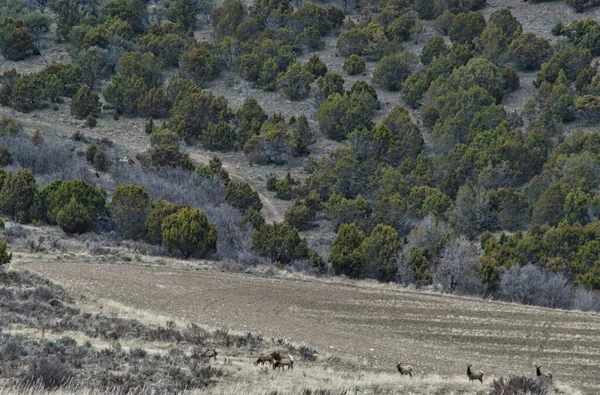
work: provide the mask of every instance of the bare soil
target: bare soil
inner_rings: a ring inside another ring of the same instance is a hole
[[[399,361],[412,364],[418,375],[429,374],[457,377],[463,375],[466,362],[486,372],[486,377],[497,377],[512,374],[533,375],[535,364],[540,364],[553,373],[556,380],[596,392],[600,390],[600,378],[597,374],[600,364],[600,314],[545,309],[359,282],[320,281],[303,278],[280,278],[243,274],[224,273],[205,266],[193,270],[168,267],[145,267],[129,265],[83,264],[76,258],[57,261],[34,259],[21,256],[16,258],[16,266],[33,270],[75,292],[92,297],[110,299],[134,308],[172,317],[185,322],[197,322],[215,327],[225,326],[235,330],[259,332],[266,336],[282,337],[297,343],[305,342],[317,349],[357,361],[363,366],[378,371],[391,371]]]

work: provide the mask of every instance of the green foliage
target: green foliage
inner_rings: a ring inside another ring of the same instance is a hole
[[[277,88],[277,80],[279,73],[279,67],[275,60],[270,56],[263,64],[257,82],[258,86],[267,91],[275,91]]]
[[[327,98],[317,111],[316,116],[321,132],[331,139],[339,141],[343,140],[353,130],[366,128],[370,129],[372,125],[370,118],[369,112],[364,102],[355,94],[346,95],[334,94]]]
[[[363,58],[356,54],[352,54],[343,62],[343,70],[350,75],[355,75],[363,73],[365,69],[366,64]]]
[[[224,185],[227,186],[230,181],[229,173],[224,169],[221,161],[218,156],[213,156],[209,161],[208,165],[200,165],[197,169],[197,173],[201,176],[207,178],[216,177],[214,176],[220,177]]]
[[[579,97],[575,100],[574,105],[577,112],[577,116],[591,124],[596,124],[600,119],[600,96],[586,95]]]
[[[140,115],[153,117],[158,119],[167,117],[169,115],[169,111],[171,107],[171,102],[163,89],[158,87],[152,87],[146,94],[139,98],[138,104],[138,111]]]
[[[455,17],[455,14],[448,10],[446,10],[438,16],[434,23],[434,25],[442,34],[447,35],[452,25],[452,23]]]
[[[212,14],[212,25],[214,29],[214,34],[217,39],[227,36],[234,36],[238,27],[241,23],[248,15],[245,3],[239,0],[225,0],[220,7],[215,8]]]
[[[429,38],[425,44],[421,53],[421,62],[425,65],[429,65],[434,58],[448,55],[450,51],[446,45],[443,37],[435,35]]]
[[[5,34],[3,45],[1,45],[4,57],[8,60],[17,61],[25,59],[33,54],[35,47],[33,39],[30,32],[26,29],[22,27],[18,27]]]
[[[118,111],[124,112],[130,114],[135,114],[138,110],[140,104],[149,90],[162,84],[162,70],[163,66],[162,61],[151,53],[140,54],[136,52],[130,52],[119,59],[116,68],[118,72],[113,78],[110,84],[104,89],[103,94],[106,101]]]
[[[331,220],[337,227],[346,223],[354,223],[361,225],[366,222],[370,211],[369,203],[360,195],[354,199],[349,199],[344,197],[336,191],[330,198],[327,204],[327,209],[330,221]]]
[[[452,91],[456,91],[462,88],[467,91],[478,86],[486,90],[497,102],[501,102],[504,92],[504,81],[499,68],[491,62],[483,58],[473,58],[465,65],[454,70],[447,80],[448,88]]]
[[[490,22],[483,31],[480,36],[475,38],[473,41],[475,51],[484,58],[501,67],[505,62],[508,56],[507,52],[510,44],[510,40],[499,27],[497,27],[494,23]]]
[[[304,66],[308,72],[312,74],[316,78],[324,76],[327,74],[327,67],[323,61],[319,57],[317,54],[313,54],[309,59],[309,60]]]
[[[414,11],[417,12],[419,18],[425,20],[435,19],[435,0],[415,0],[413,6]]]
[[[75,197],[72,197],[69,203],[59,210],[56,217],[57,223],[64,232],[69,234],[84,233],[89,227],[91,222],[91,218],[85,207],[76,201]]]
[[[166,12],[166,16],[168,20],[174,23],[180,23],[184,28],[193,30],[196,24],[196,20],[198,11],[197,3],[184,0],[173,0],[168,7]]]
[[[306,241],[299,236],[297,229],[284,222],[282,223],[266,224],[255,230],[253,237],[252,248],[261,255],[276,263],[279,263],[284,265],[295,260],[303,259],[308,257],[308,249]]]
[[[151,200],[145,187],[130,185],[119,184],[115,190],[109,208],[112,219],[116,229],[124,239],[141,239],[145,237],[146,224],[151,208]]]
[[[263,164],[270,163],[281,164],[286,163],[289,158],[291,149],[290,136],[288,132],[286,126],[282,121],[277,123],[268,123],[263,125],[260,135],[254,135],[248,140],[244,146],[244,152],[253,163],[259,163]]]
[[[177,146],[179,142],[179,138],[176,134],[169,130],[155,127],[150,135],[150,142],[151,146],[170,145]]]
[[[135,32],[142,33],[147,28],[148,22],[148,18],[146,5],[140,0],[111,0],[102,7],[102,14],[106,16],[110,19],[112,19],[116,17],[128,23]]]
[[[37,193],[36,181],[29,170],[19,170],[14,173],[8,173],[5,178],[0,193],[0,212],[11,217],[22,223],[27,223],[32,220],[33,208]]]
[[[552,226],[556,226],[563,219],[565,202],[567,196],[569,192],[569,188],[566,184],[560,183],[553,183],[549,189],[542,193],[540,197],[533,207],[532,218],[532,223],[537,225],[548,224]]]
[[[263,206],[258,193],[247,183],[242,181],[234,181],[232,180],[227,183],[225,200],[227,203],[243,212],[251,208],[257,211],[261,210]]]
[[[485,18],[479,13],[470,11],[468,12],[458,14],[453,20],[449,28],[448,33],[451,41],[462,44],[470,43],[483,32],[486,26]]]
[[[281,88],[284,94],[289,100],[298,101],[308,97],[310,90],[310,85],[314,78],[314,76],[306,69],[301,66],[299,62],[293,62],[288,68],[286,72],[281,75],[278,80],[278,84]]]
[[[316,137],[313,132],[311,128],[305,115],[301,114],[294,123],[290,126],[291,132],[291,145],[294,150],[294,156],[301,156],[306,155],[311,152],[309,150],[309,146],[316,143]]]
[[[4,167],[13,164],[13,160],[12,155],[9,150],[2,146],[0,146],[0,167]]]
[[[321,35],[327,34],[331,28],[331,25],[328,18],[328,10],[312,2],[307,2],[299,6],[294,14],[294,18],[300,22],[304,28],[315,27]]]
[[[6,241],[2,239],[0,239],[0,267],[1,269],[3,265],[5,265],[9,264],[12,260],[12,253],[8,253],[8,245]]]
[[[185,207],[172,214],[167,216],[162,223],[162,238],[164,244],[172,255],[183,258],[202,258],[216,251],[217,241],[217,231],[215,225],[208,222],[206,215],[201,210],[187,207]]]
[[[519,36],[522,32],[522,26],[516,17],[514,17],[509,9],[505,8],[501,8],[494,11],[490,16],[488,23],[492,23],[502,30],[503,34],[511,41],[515,37]]]
[[[165,219],[169,216],[188,206],[173,204],[162,200],[152,201],[152,207],[147,217],[145,225],[145,235],[148,242],[155,245],[159,245],[163,243],[162,234],[162,226]]]
[[[160,146],[151,147],[146,154],[142,156],[141,162],[146,166],[169,167],[181,168],[185,170],[193,170],[194,166],[188,154],[180,151],[178,146],[174,145],[158,145]]]
[[[337,275],[345,275],[351,278],[361,278],[365,265],[364,242],[366,238],[365,234],[353,224],[343,224],[339,229],[336,237],[333,242],[331,253],[328,260],[331,265],[332,271]]]
[[[90,114],[96,116],[100,114],[101,109],[101,105],[99,100],[99,96],[94,92],[90,90],[87,86],[82,86],[77,92],[77,94],[72,98],[71,105],[70,109],[71,115],[77,118],[82,119],[86,117]]]
[[[215,96],[209,92],[200,92],[189,94],[179,98],[172,108],[172,116],[171,118],[172,130],[184,139],[189,140],[195,137],[200,137],[208,127],[210,123],[228,122],[233,116],[226,99],[221,96]]]
[[[201,135],[200,140],[206,149],[224,152],[234,149],[237,139],[237,135],[234,129],[226,122],[222,121],[217,124],[211,123],[203,134]]]
[[[398,238],[398,233],[392,227],[385,225],[377,225],[372,232],[370,236],[365,239],[363,248],[364,250],[366,266],[363,273],[364,277],[368,277],[375,278],[380,281],[387,282],[395,280],[397,268],[396,265],[396,257],[398,252],[401,251],[402,246]]]
[[[544,81],[552,83],[557,79],[560,71],[564,70],[566,77],[569,81],[574,81],[579,73],[590,65],[592,58],[592,56],[588,50],[576,48],[569,46],[563,46],[550,57],[549,62],[544,63],[534,83],[535,87],[539,87]]]
[[[21,123],[17,121],[13,118],[3,114],[0,118],[0,136],[6,137],[11,136],[13,137],[19,134],[23,131],[23,127]]]
[[[106,203],[106,196],[101,190],[90,184],[81,180],[76,180],[65,182],[59,180],[55,180],[44,187],[40,192],[40,200],[45,211],[46,220],[51,224],[57,223],[57,213],[70,202],[71,198],[75,198],[78,204],[82,205],[90,216],[93,221],[105,215],[106,211],[105,205]]]
[[[315,213],[304,203],[298,200],[296,200],[293,205],[286,210],[285,215],[285,221],[293,227],[300,230],[307,230],[313,227],[313,221],[315,217]]]
[[[93,128],[97,125],[97,120],[92,113],[89,113],[87,117],[86,118],[86,123],[88,127]]]
[[[220,72],[219,63],[216,57],[212,53],[211,47],[207,44],[198,44],[183,52],[180,58],[180,64],[181,70],[185,77],[195,82],[199,85],[214,80]]]
[[[518,74],[510,65],[505,65],[501,73],[504,82],[503,87],[505,91],[514,91],[518,89],[520,85],[520,79]]]
[[[323,100],[330,96],[331,94],[335,93],[344,94],[344,81],[341,75],[336,73],[328,73],[326,76],[317,78],[316,84],[320,90],[318,92]]]
[[[411,68],[417,63],[417,59],[412,53],[405,51],[396,55],[384,56],[377,65],[373,73],[373,82],[382,86],[391,91],[396,91],[400,89],[404,81],[411,73]]]

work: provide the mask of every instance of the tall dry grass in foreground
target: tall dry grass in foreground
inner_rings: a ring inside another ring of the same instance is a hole
[[[313,394],[333,395],[344,394],[421,394],[426,395],[485,394],[490,391],[493,378],[487,378],[483,384],[470,384],[465,376],[444,377],[436,375],[415,376],[412,380],[406,377],[402,378],[396,374],[361,371],[351,372],[334,369],[313,367],[300,367],[284,372],[274,371],[269,367],[261,368],[240,360],[224,362],[232,370],[237,371],[235,381],[231,377],[220,380],[216,385],[203,389],[184,392],[189,395],[209,394],[214,395],[245,395],[292,394],[304,395]],[[0,388],[0,395],[69,395],[73,394],[90,395],[123,395],[162,394],[162,392],[154,392],[151,386],[137,392],[125,393],[110,389],[102,390],[83,387],[69,386],[60,389],[50,390],[39,387],[12,387],[7,385]],[[583,393],[569,386],[557,383],[548,392],[578,395]]]

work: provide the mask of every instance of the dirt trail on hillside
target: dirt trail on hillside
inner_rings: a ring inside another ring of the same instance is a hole
[[[124,139],[89,129],[83,129],[76,127],[62,124],[58,125],[36,119],[28,118],[24,121],[33,128],[41,126],[55,128],[68,129],[73,133],[78,132],[91,137],[100,139],[105,138],[119,145],[125,146],[138,151],[143,151],[147,149],[148,145],[141,142]],[[271,198],[266,194],[264,189],[255,185],[248,181],[243,175],[239,174],[235,165],[226,161],[222,161],[223,167],[230,175],[235,180],[248,182],[258,194],[263,204],[262,215],[268,223],[281,222],[284,220],[284,215],[276,206]],[[188,147],[183,150],[188,153],[191,159],[200,163],[207,164],[213,155],[203,153],[196,149]]]
[[[219,327],[225,326],[236,330],[261,332],[265,336],[284,337],[295,342],[303,342],[325,352],[355,359],[377,370],[393,370],[399,361],[412,364],[418,375],[427,372],[450,376],[462,375],[467,362],[485,371],[487,377],[514,374],[533,376],[535,364],[540,364],[553,373],[556,380],[567,382],[578,387],[600,389],[600,315],[596,314],[546,309],[378,286],[320,282],[295,279],[266,278],[252,275],[225,273],[210,269],[197,271],[160,267],[78,263],[74,257],[72,262],[25,261],[30,258],[17,258],[17,265],[36,271],[76,292],[99,298],[111,299],[126,305],[183,320]]]

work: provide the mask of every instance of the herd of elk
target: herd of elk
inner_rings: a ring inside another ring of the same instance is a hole
[[[280,369],[285,370],[286,365],[289,370],[293,369],[294,359],[291,355],[284,356],[276,351],[262,352],[253,364],[258,366],[259,362],[264,367],[265,362],[269,363],[273,369]],[[474,371],[471,364],[467,364],[467,375],[469,382],[478,381],[483,384],[484,371]],[[536,376],[538,380],[543,380],[548,383],[552,384],[552,374],[547,372],[543,373],[541,369],[541,365],[535,365],[536,371]],[[412,380],[413,367],[408,365],[403,365],[401,361],[396,367],[401,376],[408,375]],[[206,349],[200,356],[208,359],[212,358],[216,360],[217,352],[213,347],[212,349]],[[0,375],[2,370],[0,364]]]
[[[478,381],[483,384],[484,371],[474,371],[471,364],[467,364],[467,375],[469,382]],[[542,380],[549,384],[552,384],[552,374],[547,372],[546,374],[541,371],[541,365],[535,365],[536,371],[536,377],[538,380]],[[411,366],[405,365],[403,367],[402,363],[397,363],[396,367],[401,376],[408,375],[412,380],[412,373],[413,369]]]

